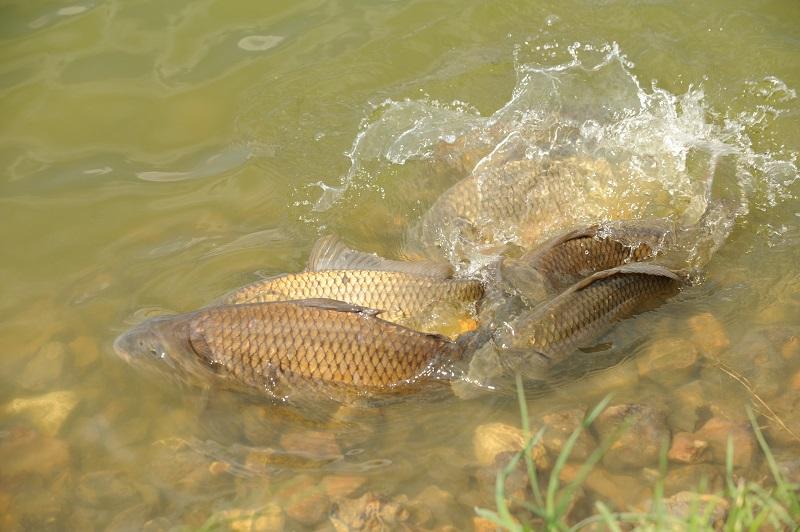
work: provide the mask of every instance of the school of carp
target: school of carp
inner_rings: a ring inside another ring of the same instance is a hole
[[[606,202],[585,202],[581,196],[614,177],[605,161],[572,157],[547,161],[509,158],[490,165],[479,165],[442,194],[408,230],[408,253],[425,259],[392,260],[350,247],[334,236],[323,237],[313,247],[305,271],[272,277],[238,288],[205,307],[190,313],[150,318],[117,338],[113,348],[126,361],[160,368],[180,380],[203,385],[214,381],[288,402],[301,396],[346,400],[359,397],[397,396],[434,388],[448,390],[457,382],[481,389],[493,387],[492,377],[515,375],[538,379],[579,349],[592,346],[619,321],[662,304],[689,282],[682,255],[705,236],[720,207],[709,203],[703,217],[690,226],[681,226],[670,218],[638,219],[629,198],[608,197]],[[478,268],[463,267],[480,256]],[[456,162],[464,166],[471,152]]]

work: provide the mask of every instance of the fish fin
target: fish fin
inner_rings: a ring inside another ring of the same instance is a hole
[[[452,274],[452,267],[448,264],[436,261],[404,261],[387,259],[374,254],[355,250],[347,246],[336,235],[329,235],[319,239],[313,247],[310,253],[306,271],[341,270],[351,269],[356,270],[367,270],[390,271],[448,279]]]
[[[582,290],[586,288],[596,281],[616,275],[630,273],[636,273],[667,277],[677,281],[682,281],[680,276],[666,267],[650,263],[631,263],[625,265],[597,272],[585,278],[568,288],[562,295]]]
[[[293,300],[287,302],[301,306],[312,307],[343,312],[358,313],[370,316],[377,316],[384,310],[369,308],[332,299],[324,298],[309,298],[311,299]]]

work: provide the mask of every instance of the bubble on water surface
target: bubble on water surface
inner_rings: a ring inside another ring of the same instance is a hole
[[[280,44],[285,38],[281,36],[269,35],[251,35],[242,38],[237,42],[238,47],[246,51],[251,51],[255,52],[268,50]]]

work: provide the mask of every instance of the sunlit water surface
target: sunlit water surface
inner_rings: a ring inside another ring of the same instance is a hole
[[[252,509],[267,517],[254,527],[321,528],[347,520],[344,501],[374,492],[408,510],[395,514],[387,501],[383,521],[470,527],[475,505],[493,507],[493,471],[476,457],[472,441],[478,427],[495,421],[520,426],[514,394],[501,391],[464,399],[411,399],[379,408],[281,408],[230,392],[189,388],[130,367],[111,350],[115,335],[153,314],[190,311],[255,278],[302,269],[314,240],[334,232],[358,248],[398,258],[414,247],[414,225],[439,195],[473,168],[508,157],[602,159],[617,177],[576,194],[572,224],[621,213],[633,217],[666,216],[683,225],[695,222],[712,196],[732,202],[733,229],[714,236],[710,253],[691,256],[698,283],[669,304],[621,325],[610,337],[616,367],[531,393],[527,406],[534,425],[547,412],[590,407],[611,392],[614,402],[644,403],[670,412],[671,431],[693,431],[712,415],[740,421],[754,399],[772,447],[787,468],[798,466],[800,443],[765,417],[765,403],[794,433],[800,433],[800,205],[796,155],[800,147],[800,6],[795,2],[646,2],[379,2],[202,2],[12,2],[0,7],[0,207],[5,255],[0,268],[4,296],[0,302],[0,529],[162,529],[239,519]],[[622,494],[594,494],[620,504],[641,504],[657,476],[656,462],[618,476]],[[675,344],[698,355],[689,368],[650,371],[641,361]],[[484,265],[492,250],[470,247],[466,261],[445,245],[445,252],[466,275]],[[755,457],[740,473],[762,478],[763,460]],[[518,243],[518,228],[497,223],[508,242]],[[694,489],[698,477],[687,474],[685,484],[669,489]],[[559,220],[547,220],[543,236],[559,229]],[[720,365],[745,379],[736,382]]]

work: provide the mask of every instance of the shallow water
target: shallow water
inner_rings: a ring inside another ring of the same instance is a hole
[[[619,177],[575,198],[576,211],[696,220],[708,195],[735,199],[735,225],[700,272],[700,283],[656,311],[627,321],[609,337],[621,363],[606,371],[530,395],[528,410],[535,423],[548,412],[590,407],[611,391],[614,403],[642,403],[668,410],[672,432],[696,430],[709,416],[743,420],[755,393],[795,432],[800,432],[800,246],[797,156],[800,126],[800,6],[795,2],[552,2],[488,4],[479,2],[238,2],[9,2],[0,9],[0,168],[0,234],[7,250],[1,267],[0,352],[0,512],[2,529],[99,529],[197,527],[232,510],[261,510],[290,529],[323,528],[344,511],[332,501],[377,491],[411,509],[405,521],[431,528],[451,522],[458,530],[471,525],[474,505],[493,507],[491,466],[480,466],[472,445],[478,427],[495,421],[520,426],[514,395],[492,392],[469,400],[408,401],[372,409],[282,409],[231,393],[190,388],[131,368],[110,349],[116,335],[149,315],[192,310],[259,276],[300,270],[315,239],[332,231],[362,250],[398,257],[411,247],[410,229],[438,196],[476,164],[489,165],[514,141],[526,158],[579,157],[608,160]],[[626,495],[598,493],[621,504],[639,504],[653,483],[654,463],[618,474]],[[641,361],[670,349],[698,353],[690,368],[649,371]],[[762,416],[769,442],[787,464],[800,458],[798,442]],[[467,133],[479,148],[460,168],[444,164],[452,142]],[[469,248],[463,272],[474,271],[489,251]],[[764,462],[757,456],[740,472],[760,479]],[[751,391],[715,366],[718,361],[748,379]],[[518,228],[502,226],[513,244]]]

